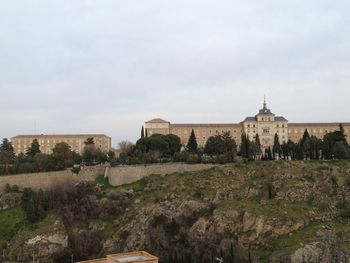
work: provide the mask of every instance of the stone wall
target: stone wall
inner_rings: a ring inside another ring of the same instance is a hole
[[[5,184],[13,185],[17,185],[22,188],[25,187],[29,187],[35,189],[48,189],[53,185],[58,183],[70,181],[74,183],[83,180],[92,181],[99,176],[107,176],[111,185],[115,186],[132,183],[152,174],[167,174],[177,172],[188,172],[208,169],[214,166],[213,164],[190,164],[173,163],[169,164],[162,164],[140,165],[110,168],[100,167],[86,167],[82,169],[78,175],[74,174],[70,170],[53,172],[49,172],[37,173],[0,176],[0,192],[3,191]]]
[[[17,185],[22,188],[25,187],[29,187],[35,189],[46,189],[50,188],[53,184],[62,182],[66,181],[77,182],[81,180],[86,180],[90,181],[94,180],[97,176],[103,176],[105,172],[105,167],[87,167],[82,169],[78,175],[74,174],[70,170],[51,172],[34,173],[3,176],[0,176],[0,192],[3,191],[5,184],[13,185]]]
[[[172,163],[170,164],[154,164],[145,166],[145,165],[132,166],[118,167],[110,168],[106,168],[105,176],[109,177],[109,183],[114,186],[118,186],[124,184],[129,184],[139,180],[149,175],[154,174],[162,174],[160,175],[168,174],[176,172],[186,172],[197,171],[207,169],[216,166],[212,164],[190,164]]]

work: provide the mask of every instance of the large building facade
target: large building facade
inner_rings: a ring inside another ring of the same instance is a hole
[[[153,134],[172,134],[176,135],[181,139],[181,143],[185,146],[187,144],[192,128],[195,133],[197,141],[199,147],[204,147],[207,140],[210,136],[227,132],[234,138],[238,145],[241,143],[241,134],[244,133],[248,135],[250,140],[254,140],[257,134],[258,134],[263,149],[273,146],[275,134],[278,134],[279,138],[281,144],[290,140],[297,143],[302,137],[306,128],[310,135],[314,135],[318,138],[322,139],[325,134],[339,129],[339,123],[289,123],[287,119],[282,116],[277,116],[270,111],[267,107],[265,100],[263,106],[255,116],[247,117],[240,123],[214,124],[174,124],[159,118],[153,119],[145,123],[147,137]],[[350,128],[350,123],[342,123],[349,142]]]
[[[83,134],[61,135],[45,135],[18,135],[11,138],[11,142],[13,147],[16,154],[25,153],[30,146],[34,139],[37,139],[42,153],[50,154],[55,145],[62,142],[66,143],[70,146],[72,151],[82,154],[84,147],[84,142],[89,138],[93,138],[96,148],[102,151],[107,152],[111,149],[111,138],[103,134]]]

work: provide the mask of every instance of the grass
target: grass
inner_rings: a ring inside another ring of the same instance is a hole
[[[232,200],[224,201],[219,204],[218,209],[222,211],[225,211],[233,209],[242,209],[249,212],[259,215],[264,215],[268,217],[285,218],[299,218],[307,215],[309,211],[313,208],[315,210],[316,208],[310,206],[305,202],[287,202],[279,200],[268,200],[263,206],[260,202],[253,200],[244,199],[240,200]]]
[[[279,236],[278,238],[272,239],[268,241],[266,246],[257,247],[253,249],[254,253],[258,256],[260,260],[259,262],[268,262],[271,258],[285,253],[290,254],[294,252],[299,248],[306,244],[317,240],[316,233],[321,227],[321,223],[312,223],[300,230],[296,231],[291,235],[287,235]]]
[[[4,247],[6,244],[6,242],[10,240],[16,233],[24,222],[25,220],[25,214],[21,206],[16,206],[16,207],[9,209],[0,211],[0,247]]]
[[[11,236],[11,245],[10,243],[11,248],[8,252],[7,257],[15,259],[17,256],[17,251],[21,251],[24,247],[23,246],[24,242],[33,237],[52,231],[54,228],[54,224],[58,217],[57,212],[51,210],[46,216],[43,220],[39,222],[34,224],[29,224],[23,216],[22,224],[17,226],[16,232],[13,232],[13,236]]]
[[[106,189],[110,188],[114,188],[109,182],[109,181],[108,177],[100,176],[95,179],[95,183],[102,186]]]

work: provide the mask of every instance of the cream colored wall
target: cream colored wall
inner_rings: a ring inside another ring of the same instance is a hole
[[[310,136],[315,136],[320,139],[323,139],[324,135],[331,132],[338,130],[339,130],[339,124],[329,123],[331,124],[314,124],[310,123],[300,124],[296,124],[290,123],[288,127],[288,131],[289,139],[294,142],[297,143],[302,138],[305,131],[305,129],[307,129]],[[347,136],[347,140],[350,144],[350,125],[348,125],[350,124],[344,125],[345,135]]]
[[[159,134],[166,135],[170,133],[170,123],[166,122],[163,122],[159,123],[147,123],[146,122],[145,127],[147,131],[147,135],[148,137],[153,135],[155,134]]]
[[[129,184],[137,181],[152,174],[159,174],[163,175],[178,172],[189,172],[198,171],[211,168],[216,165],[210,164],[193,164],[171,163],[168,164],[155,164],[149,165],[143,166],[145,165],[139,165],[120,167],[115,167],[111,168],[107,167],[105,173],[105,177],[109,177],[109,183],[114,186],[117,186],[125,184]]]
[[[240,124],[229,124],[226,126],[222,124],[174,124],[164,123],[161,126],[154,124],[146,126],[148,130],[148,137],[155,133],[164,134],[173,134],[178,136],[184,146],[187,145],[192,128],[195,133],[197,141],[199,147],[204,147],[208,138],[218,133],[226,132],[228,131],[235,140],[238,147],[241,143],[241,135],[242,131],[249,135],[250,140],[254,140],[256,134],[259,134],[260,141],[262,145],[263,149],[273,146],[275,133],[277,133],[281,144],[288,141],[289,139],[297,143],[302,137],[305,129],[308,129],[310,135],[314,135],[319,138],[322,139],[325,134],[339,129],[339,124],[332,123],[323,125],[312,123],[298,124],[288,123],[288,121],[277,121],[270,115],[270,121],[265,121],[269,118],[258,116],[258,121],[247,121]],[[344,127],[348,142],[350,143],[350,124],[346,123]],[[267,129],[269,130],[269,134],[265,134],[262,130]]]
[[[39,143],[41,152],[43,153],[50,154],[57,143],[61,143],[64,142],[68,144],[71,148],[71,150],[81,153],[83,152],[84,142],[87,138],[92,137],[94,138],[95,146],[99,149],[106,152],[111,149],[111,138],[107,136],[96,135],[98,136],[80,135],[75,136],[73,135],[69,135],[65,137],[64,136],[44,135],[38,135],[36,136],[21,136],[13,137],[11,140],[14,150],[16,154],[23,153],[30,147],[33,140],[37,139]]]
[[[204,147],[206,142],[208,138],[217,134],[221,134],[224,132],[230,132],[231,135],[235,140],[238,145],[240,143],[240,139],[242,128],[240,125],[235,126],[231,125],[224,126],[222,125],[209,125],[207,126],[204,124],[200,126],[198,125],[182,125],[184,126],[178,125],[171,125],[170,133],[175,135],[179,137],[183,146],[187,145],[192,129],[193,129],[196,136],[197,143],[199,147]]]
[[[258,121],[249,121],[243,122],[244,131],[249,137],[251,141],[255,139],[256,134],[258,134],[263,149],[273,146],[274,141],[274,137],[276,133],[278,134],[280,143],[287,142],[288,140],[288,123],[285,121],[275,121],[272,115],[269,119],[274,121],[264,121],[267,118],[263,119],[262,117],[258,116]],[[264,130],[268,130],[270,133],[264,133]]]
[[[74,174],[69,170],[50,172],[24,174],[10,175],[0,176],[0,193],[3,191],[6,184],[12,185],[16,185],[22,188],[27,187],[37,190],[41,189],[45,190],[50,188],[55,184],[63,182],[70,182],[74,183],[82,180],[93,181],[99,176],[103,176],[105,173],[105,167],[87,167],[82,169],[78,175]]]

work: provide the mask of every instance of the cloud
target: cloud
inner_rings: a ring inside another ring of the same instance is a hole
[[[54,2],[39,0],[27,2],[15,0],[3,3],[0,19],[0,30],[2,37],[0,44],[0,114],[1,126],[0,137],[8,137],[24,133],[32,133],[33,123],[37,122],[41,133],[94,132],[105,133],[113,137],[113,145],[122,139],[137,140],[143,121],[159,116],[174,122],[238,122],[248,115],[254,115],[261,106],[263,95],[267,95],[269,105],[276,114],[283,115],[291,121],[350,121],[346,110],[348,106],[350,75],[350,24],[348,13],[350,6],[348,1],[329,2],[324,0],[250,1],[203,1],[195,0],[163,1],[159,0],[141,1],[86,0],[80,1],[65,0]]]

